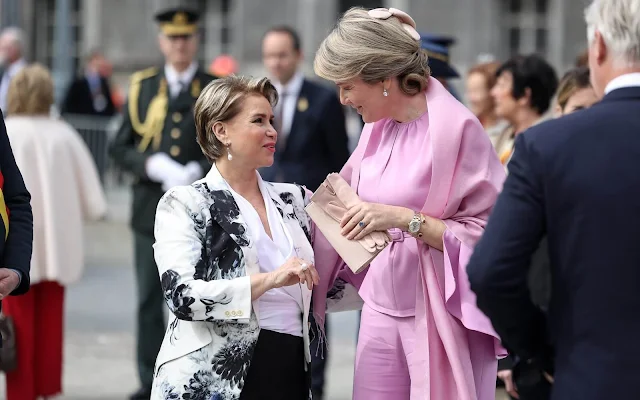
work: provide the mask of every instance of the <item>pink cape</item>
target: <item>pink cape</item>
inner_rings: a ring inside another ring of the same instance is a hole
[[[495,368],[489,372],[486,367],[495,365],[496,359],[507,355],[489,320],[476,306],[475,296],[470,289],[465,269],[475,244],[483,233],[486,222],[505,178],[505,172],[486,134],[477,119],[436,80],[431,78],[426,92],[433,162],[431,184],[422,213],[443,220],[447,227],[443,237],[444,252],[423,246],[416,299],[416,335],[425,339],[416,341],[416,350],[425,366],[425,376],[421,382],[411,382],[425,398],[471,400],[493,400],[495,391]],[[321,279],[313,294],[314,317],[319,326],[323,326],[326,308],[326,294],[338,277],[359,288],[367,272],[355,275],[348,269],[318,229],[313,228],[315,263]],[[357,191],[361,161],[373,130],[380,129],[382,123],[365,124],[358,146],[341,172],[341,176]]]

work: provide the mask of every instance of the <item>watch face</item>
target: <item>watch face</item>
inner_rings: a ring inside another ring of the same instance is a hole
[[[409,224],[409,232],[414,233],[418,232],[421,224],[419,220],[417,220],[413,219]]]

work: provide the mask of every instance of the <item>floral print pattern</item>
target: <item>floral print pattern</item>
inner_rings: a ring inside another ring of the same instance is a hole
[[[239,398],[248,372],[260,329],[256,315],[253,311],[243,320],[219,317],[225,308],[237,302],[235,290],[211,290],[205,285],[231,281],[245,276],[252,243],[233,195],[222,186],[206,178],[188,187],[174,188],[165,194],[158,207],[156,231],[178,229],[185,223],[190,227],[185,232],[193,235],[193,246],[186,246],[187,253],[182,258],[170,251],[157,255],[164,298],[172,314],[163,345],[158,358],[152,396],[152,400],[235,400]],[[285,222],[294,221],[302,230],[297,240],[310,240],[310,221],[304,210],[304,189],[288,184],[267,184],[276,195],[271,196]],[[195,330],[200,337],[211,336],[212,342],[182,355],[175,349],[189,347]],[[179,355],[162,357],[166,353]],[[192,266],[187,271],[185,264]],[[185,240],[180,236],[180,244]],[[174,263],[181,264],[173,268]]]
[[[347,283],[344,279],[340,278],[337,278],[334,283],[334,284],[327,294],[327,298],[333,300],[337,301],[341,300],[344,296],[344,293]]]

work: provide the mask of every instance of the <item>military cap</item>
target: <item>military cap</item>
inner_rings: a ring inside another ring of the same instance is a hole
[[[456,39],[452,37],[448,36],[439,35],[428,33],[422,33],[421,36],[421,40],[425,40],[432,43],[436,44],[440,46],[448,48],[456,43]]]
[[[197,29],[197,23],[199,19],[198,13],[191,9],[180,7],[165,9],[159,12],[155,16],[155,20],[159,23],[161,31],[167,36],[190,35],[196,33]]]
[[[423,37],[421,41],[421,46],[426,52],[429,58],[428,63],[431,70],[431,75],[436,78],[458,78],[461,76],[449,62],[449,51],[448,47],[440,45],[425,39]]]

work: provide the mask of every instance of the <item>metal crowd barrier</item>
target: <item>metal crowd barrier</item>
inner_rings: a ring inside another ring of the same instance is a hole
[[[117,177],[119,173],[114,170],[112,162],[108,154],[108,147],[115,135],[119,126],[122,116],[106,117],[72,114],[64,114],[60,117],[76,129],[87,145],[92,155],[101,180],[104,186],[107,173],[113,171]]]

